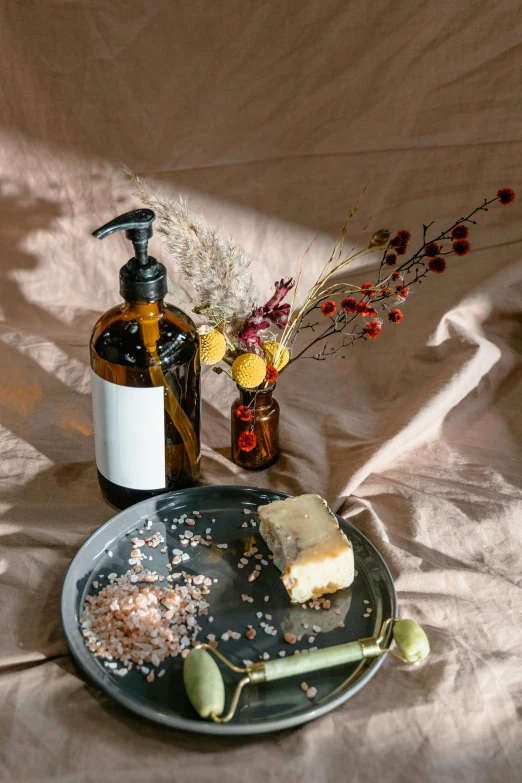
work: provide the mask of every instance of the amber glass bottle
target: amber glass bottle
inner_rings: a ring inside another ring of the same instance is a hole
[[[248,390],[238,386],[240,396],[234,401],[231,411],[231,421],[232,457],[234,462],[241,467],[254,470],[266,468],[274,463],[279,455],[279,406],[273,395],[275,383],[264,389]]]
[[[120,509],[162,492],[194,485],[199,477],[200,449],[200,375],[198,334],[192,320],[179,309],[162,301],[167,288],[165,267],[147,254],[146,241],[152,232],[150,226],[154,217],[152,210],[137,210],[121,216],[94,234],[100,238],[123,228],[135,246],[136,256],[120,271],[120,289],[125,301],[104,314],[95,325],[91,336],[90,349],[96,460],[100,487],[106,499]]]

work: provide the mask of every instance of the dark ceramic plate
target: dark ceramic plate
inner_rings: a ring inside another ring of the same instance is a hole
[[[178,657],[165,660],[166,675],[149,684],[141,672],[133,671],[123,678],[114,676],[86,647],[78,622],[86,594],[94,593],[93,580],[106,585],[109,573],[123,574],[128,569],[132,538],[143,528],[145,518],[153,521],[151,533],[158,530],[166,537],[167,553],[159,552],[165,545],[146,551],[154,559],[146,564],[149,568],[167,576],[166,562],[172,559],[172,548],[179,548],[180,526],[171,530],[172,519],[197,510],[203,515],[190,530],[204,535],[207,528],[211,528],[213,544],[226,543],[228,548],[188,546],[189,560],[173,569],[216,578],[209,596],[211,624],[205,616],[200,618],[202,641],[211,632],[218,638],[228,630],[244,632],[248,623],[258,629],[255,639],[249,642],[243,635],[239,640],[219,641],[219,649],[241,667],[244,659],[258,661],[267,652],[272,659],[283,649],[288,653],[312,646],[325,647],[377,635],[383,620],[397,614],[396,596],[391,576],[382,558],[370,542],[350,523],[339,517],[339,522],[354,546],[356,577],[350,589],[340,591],[331,597],[331,609],[318,610],[291,605],[278,571],[271,561],[262,570],[259,578],[251,584],[246,580],[253,567],[238,569],[237,563],[253,539],[266,560],[269,552],[255,527],[242,528],[243,522],[257,518],[255,511],[259,505],[289,496],[268,490],[230,486],[216,486],[177,491],[144,501],[119,513],[101,527],[86,541],[73,560],[64,583],[61,602],[62,622],[70,649],[76,661],[98,686],[134,712],[162,724],[191,731],[227,735],[253,734],[289,728],[316,718],[335,708],[352,696],[377,672],[385,658],[374,659],[308,674],[305,682],[317,688],[317,697],[310,701],[299,687],[304,677],[295,677],[245,689],[236,717],[228,724],[217,724],[199,719],[186,698],[182,678],[182,659]],[[306,618],[310,626],[301,640],[292,648],[282,639],[285,633],[302,633],[301,618]],[[267,635],[259,625],[258,612],[271,614],[270,624],[277,629],[277,635]],[[226,674],[229,699],[232,692],[233,679]],[[243,592],[253,597],[253,604],[240,599]],[[312,625],[320,626],[322,632],[313,634]],[[308,633],[316,636],[313,643],[308,643]],[[243,512],[245,508],[253,510],[248,516]]]

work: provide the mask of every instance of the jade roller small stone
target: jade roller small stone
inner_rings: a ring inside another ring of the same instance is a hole
[[[200,717],[220,723],[226,723],[233,717],[243,688],[249,684],[258,684],[357,661],[390,653],[407,664],[415,664],[426,658],[430,651],[428,639],[423,629],[411,619],[400,620],[392,618],[384,622],[378,637],[372,637],[319,650],[303,655],[281,658],[253,664],[245,668],[237,667],[217,650],[206,644],[197,644],[185,659],[183,673],[185,686],[190,702]],[[225,705],[225,687],[220,669],[210,652],[235,672],[244,675],[237,685],[228,712],[223,716]],[[391,650],[384,646],[391,625],[393,629],[393,636],[399,652]]]

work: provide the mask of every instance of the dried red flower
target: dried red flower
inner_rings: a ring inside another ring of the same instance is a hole
[[[404,316],[401,310],[397,308],[392,308],[388,314],[388,319],[393,323],[401,323],[404,317]]]
[[[467,254],[470,250],[470,244],[467,239],[462,239],[454,242],[452,247],[454,252],[457,256],[463,256]]]
[[[396,286],[395,291],[396,295],[401,299],[405,299],[408,295],[409,292],[407,287],[402,284]]]
[[[377,311],[374,308],[367,305],[364,305],[360,311],[360,315],[363,317],[374,317],[377,315]]]
[[[439,253],[441,249],[439,245],[438,244],[434,242],[430,242],[425,246],[424,250],[424,254],[429,257],[435,257]]]
[[[429,270],[435,273],[439,274],[444,272],[446,268],[446,263],[445,259],[441,256],[437,256],[430,259],[428,265]]]
[[[411,236],[410,232],[404,229],[400,229],[392,239],[389,244],[389,246],[395,249],[397,255],[402,256],[406,254],[407,248],[407,244],[410,240]]]
[[[380,293],[383,297],[387,297],[391,296],[393,292],[391,288],[386,286],[380,289]]]
[[[251,420],[253,415],[251,410],[245,405],[239,405],[236,410],[235,414],[239,420],[247,422]]]
[[[393,280],[396,280],[400,278],[401,276],[400,272],[398,271],[394,271],[391,276],[392,281]]]
[[[331,300],[327,300],[322,303],[321,308],[322,313],[326,316],[332,316],[336,312],[337,308],[336,303]]]
[[[385,256],[384,261],[387,265],[392,266],[396,265],[396,261],[397,257],[395,253],[390,253]]]
[[[356,312],[357,303],[354,297],[345,297],[341,302],[341,307],[344,311],[348,313],[352,313]]]
[[[459,224],[453,228],[451,232],[451,236],[453,240],[460,239],[464,239],[468,237],[469,231],[468,227],[462,224]]]
[[[510,188],[500,188],[497,193],[497,196],[501,204],[506,205],[512,202],[515,198],[515,192]]]
[[[268,365],[266,371],[265,380],[269,382],[273,382],[277,379],[278,375],[279,374],[277,370],[273,365]]]
[[[246,452],[250,451],[256,447],[257,443],[257,438],[254,432],[242,432],[238,439],[238,445],[239,449]]]
[[[365,335],[371,339],[376,339],[382,331],[382,326],[379,321],[375,320],[376,321],[370,321],[365,327],[364,331]]]
[[[373,286],[373,284],[369,282],[366,282],[361,285],[361,291],[364,292],[365,296],[367,296],[371,299],[374,295],[375,297],[376,290]]]

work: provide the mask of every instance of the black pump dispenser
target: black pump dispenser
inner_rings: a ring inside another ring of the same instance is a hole
[[[148,242],[153,233],[152,224],[155,219],[155,214],[151,209],[142,208],[131,211],[119,216],[92,233],[94,237],[101,239],[117,231],[125,230],[127,238],[133,243],[135,254],[120,270],[120,293],[126,301],[137,302],[153,302],[163,298],[167,292],[167,273],[165,267],[154,258],[148,255]]]

